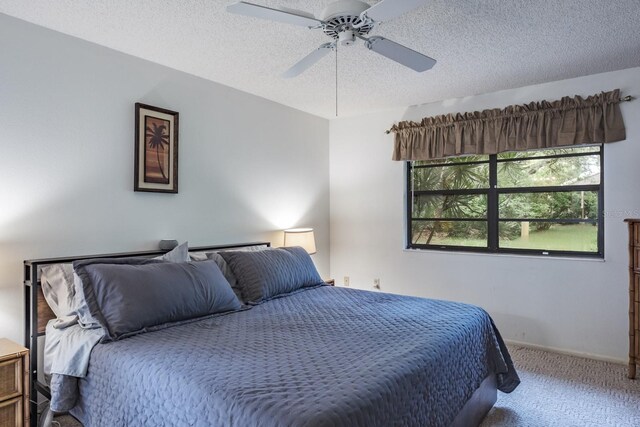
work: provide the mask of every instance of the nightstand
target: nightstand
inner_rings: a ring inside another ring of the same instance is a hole
[[[331,286],[335,286],[335,279],[327,279],[326,278],[325,283]]]
[[[29,425],[29,350],[7,339],[0,339],[0,427],[25,427]]]

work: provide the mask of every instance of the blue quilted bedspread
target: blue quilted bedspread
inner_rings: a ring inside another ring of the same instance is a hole
[[[447,426],[487,375],[497,373],[499,389],[508,393],[518,385],[519,380],[506,349],[488,314],[478,307],[457,303],[323,286],[272,300],[247,310],[176,326],[96,346],[92,353],[87,377],[78,381],[79,397],[71,413],[88,426]]]

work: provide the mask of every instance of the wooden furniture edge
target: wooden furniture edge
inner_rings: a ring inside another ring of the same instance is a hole
[[[31,386],[29,378],[29,368],[30,364],[29,349],[10,340],[5,338],[0,338],[0,362],[2,362],[18,358],[22,358],[22,370],[21,374],[22,378],[22,395],[20,397],[22,401],[22,408],[23,426],[28,426],[30,423],[30,392]]]
[[[13,341],[6,338],[0,338],[0,361],[6,360],[14,358],[18,356],[23,356],[29,352],[28,348],[25,347]]]
[[[640,219],[628,218],[624,220],[628,225],[629,288],[629,307],[628,311],[629,321],[629,347],[628,378],[635,379],[637,372],[637,365],[639,361],[640,353],[640,282],[638,279],[640,273],[638,269],[636,253],[640,248],[636,234],[637,229],[640,225]]]

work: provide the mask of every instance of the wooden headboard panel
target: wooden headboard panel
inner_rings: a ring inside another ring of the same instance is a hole
[[[56,317],[46,301],[43,294],[39,276],[41,267],[52,264],[69,263],[80,260],[104,258],[139,257],[152,257],[166,254],[167,250],[150,251],[89,255],[42,259],[24,260],[24,269],[25,333],[25,346],[29,348],[31,352],[29,373],[33,398],[30,405],[31,421],[37,420],[37,408],[38,394],[50,400],[50,392],[47,384],[38,381],[38,337],[45,335],[47,322]],[[189,248],[189,252],[209,251],[227,249],[237,249],[250,246],[263,246],[270,247],[270,242],[250,242],[247,243],[207,246]]]
[[[43,293],[41,286],[37,286],[37,331],[38,335],[45,334],[46,330],[46,326],[49,321],[56,318],[56,316],[53,312],[48,304],[45,299]]]

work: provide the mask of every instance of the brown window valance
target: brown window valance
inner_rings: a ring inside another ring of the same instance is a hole
[[[585,99],[579,96],[567,97],[552,102],[544,101],[521,105],[514,105],[501,109],[491,109],[477,112],[458,113],[424,118],[419,122],[405,121],[395,124],[390,131],[395,133],[395,143],[393,160],[427,160],[454,156],[478,154],[495,154],[508,151],[519,151],[596,143],[605,143],[618,141],[626,139],[624,124],[619,105],[621,101],[620,89],[591,96]]]

